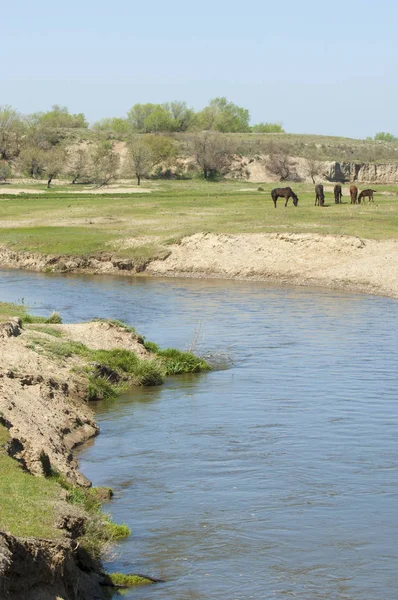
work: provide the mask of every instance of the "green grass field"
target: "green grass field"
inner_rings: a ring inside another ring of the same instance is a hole
[[[122,187],[113,193],[91,194],[81,185],[77,195],[75,186],[59,186],[44,193],[16,195],[0,194],[0,244],[14,249],[49,254],[81,255],[103,251],[109,251],[116,255],[134,258],[155,256],[164,246],[196,232],[208,232],[237,234],[248,233],[291,232],[354,235],[370,239],[392,239],[398,237],[398,186],[373,186],[377,191],[374,204],[350,205],[346,194],[342,205],[335,205],[332,192],[326,187],[326,207],[314,207],[314,186],[309,184],[291,184],[300,198],[297,209],[290,202],[286,209],[281,198],[275,211],[269,191],[278,184],[260,184],[264,191],[258,191],[259,184],[232,181],[210,182],[192,180],[188,181],[151,181],[143,183],[143,187],[151,189],[151,193],[124,193]],[[44,185],[36,184],[37,190],[45,190]]]

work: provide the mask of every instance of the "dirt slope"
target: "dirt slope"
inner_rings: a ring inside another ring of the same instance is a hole
[[[199,233],[185,238],[180,243],[169,247],[172,253],[164,260],[157,260],[148,265],[147,272],[156,275],[171,276],[180,275],[198,277],[208,277],[267,280],[298,285],[313,285],[334,288],[343,288],[394,297],[398,297],[398,240],[377,241],[345,236],[324,236],[316,234],[258,234],[222,235]]]

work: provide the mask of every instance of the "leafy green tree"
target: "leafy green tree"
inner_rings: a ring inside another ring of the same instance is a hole
[[[228,101],[225,97],[219,97],[211,100],[208,106],[196,115],[196,123],[199,129],[204,130],[213,130],[225,133],[228,132],[246,132],[250,130],[249,125],[250,115],[248,110],[238,106],[233,103]]]
[[[120,139],[126,136],[130,132],[131,127],[127,119],[119,118],[105,118],[93,124],[93,130],[100,134],[104,134],[107,138],[114,137]]]
[[[261,122],[260,123],[256,124],[251,127],[251,131],[254,133],[285,133],[285,130],[283,128],[281,123],[277,123]]]
[[[167,105],[171,118],[173,121],[173,131],[179,132],[183,132],[189,130],[192,126],[194,122],[195,113],[192,109],[188,108],[186,102],[174,101]]]
[[[236,151],[235,144],[223,134],[215,132],[205,132],[194,135],[191,142],[191,150],[195,158],[196,162],[202,171],[205,179],[210,179],[214,178],[218,175],[224,175],[228,170],[230,166],[232,158]]]
[[[384,132],[379,132],[375,134],[374,139],[376,141],[394,142],[398,142],[398,137],[397,137],[390,133]]]
[[[75,114],[70,114],[67,107],[62,107],[58,105],[54,105],[50,111],[42,113],[37,113],[32,116],[40,126],[52,128],[87,128],[88,124],[83,113]]]
[[[45,152],[42,148],[36,145],[25,145],[19,154],[17,163],[20,171],[27,176],[36,179],[40,179],[44,175],[45,167],[45,157],[44,159]]]
[[[128,111],[127,115],[127,119],[133,131],[137,133],[147,133],[145,122],[146,120],[156,108],[156,105],[150,103],[144,104],[137,103]]]
[[[18,156],[22,147],[23,140],[26,129],[26,124],[22,116],[15,110],[8,105],[0,107],[0,160],[10,161]]]

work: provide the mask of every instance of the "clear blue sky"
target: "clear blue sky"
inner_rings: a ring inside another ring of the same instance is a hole
[[[0,79],[0,104],[8,104],[25,113],[48,109],[55,103],[68,106],[70,112],[84,112],[90,122],[109,116],[123,116],[132,105],[138,102],[162,102],[170,100],[184,100],[197,110],[206,105],[211,97],[224,96],[250,111],[252,123],[263,121],[282,121],[288,132],[342,135],[361,138],[379,131],[388,131],[398,135],[398,1],[337,0],[333,2],[280,0],[269,1],[202,0],[196,3],[179,0],[106,0],[71,0],[61,3],[51,0],[8,0],[1,10],[1,41],[3,56]]]

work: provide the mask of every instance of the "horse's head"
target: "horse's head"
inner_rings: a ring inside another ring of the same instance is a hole
[[[298,198],[296,195],[294,198],[293,196],[293,202],[294,206],[297,206],[298,204],[299,199]]]

